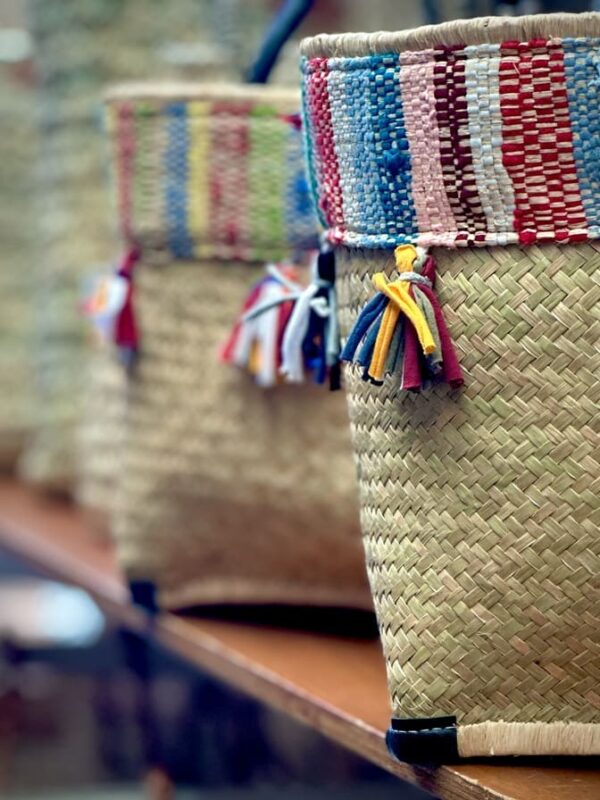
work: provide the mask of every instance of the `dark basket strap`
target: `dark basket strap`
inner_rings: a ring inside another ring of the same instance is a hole
[[[266,83],[282,48],[312,8],[315,0],[285,0],[276,12],[268,28],[257,55],[247,72],[245,80],[249,83]]]

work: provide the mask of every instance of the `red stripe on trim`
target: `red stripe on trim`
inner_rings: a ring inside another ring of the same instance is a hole
[[[561,45],[536,39],[526,43],[504,42],[501,47],[501,59],[499,68],[501,109],[503,124],[503,162],[512,182],[515,199],[514,226],[522,244],[530,244],[540,239],[548,240],[549,235],[558,242],[570,239],[568,229],[588,227],[581,199],[573,151],[564,66],[564,54]]]
[[[210,231],[216,244],[217,256],[229,259],[244,259],[248,257],[249,238],[248,219],[248,191],[249,133],[249,115],[252,107],[251,103],[232,103],[224,101],[218,101],[211,106],[210,173],[209,178],[210,208]]]
[[[313,139],[317,157],[318,180],[321,194],[320,205],[329,227],[335,227],[342,233],[346,231],[344,217],[343,200],[338,161],[335,146],[330,101],[328,89],[328,60],[323,58],[315,58],[310,61],[310,70],[308,78],[308,103],[313,133]]]
[[[461,47],[440,49],[434,53],[435,63],[433,69],[435,105],[440,141],[440,157],[445,191],[458,228],[461,232],[457,237],[457,241],[483,241],[488,230],[487,221],[479,198],[471,151],[465,77],[465,57]]]

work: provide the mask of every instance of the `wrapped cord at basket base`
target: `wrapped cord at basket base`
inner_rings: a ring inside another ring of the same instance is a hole
[[[310,384],[261,391],[243,371],[218,361],[218,350],[227,337],[233,317],[252,281],[262,276],[263,267],[231,262],[171,262],[162,267],[147,264],[143,257],[136,267],[136,313],[140,329],[140,356],[130,382],[115,528],[119,557],[129,578],[156,581],[162,607],[178,608],[217,603],[273,603],[371,608],[359,530],[353,465],[343,398]]]
[[[403,393],[388,375],[383,386],[373,387],[363,381],[356,365],[345,368],[354,443],[359,462],[363,531],[372,588],[385,653],[394,714],[399,728],[387,738],[393,752],[405,760],[437,762],[462,757],[501,755],[600,755],[600,606],[597,589],[600,555],[598,528],[598,312],[596,279],[600,265],[599,246],[586,243],[563,248],[556,246],[433,251],[438,267],[438,294],[466,377],[462,391],[439,387],[419,394]],[[372,295],[371,275],[379,271],[394,275],[393,252],[337,249],[338,283],[342,333],[347,335],[363,305]],[[435,721],[442,714],[456,719],[456,725]],[[422,719],[428,726],[415,734]]]

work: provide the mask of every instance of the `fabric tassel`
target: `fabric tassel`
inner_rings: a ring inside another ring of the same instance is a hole
[[[363,369],[363,379],[377,385],[382,385],[385,374],[396,374],[401,377],[401,389],[417,391],[434,382],[446,382],[456,388],[464,383],[461,369],[436,296],[433,290],[435,279],[435,261],[423,249],[404,244],[395,249],[395,258],[399,276],[389,284],[383,272],[373,275],[373,285],[379,291],[365,306],[349,336],[341,355],[341,360],[358,363]]]
[[[89,317],[101,341],[117,344],[120,359],[128,368],[132,364],[138,349],[138,334],[133,305],[133,287],[132,278],[134,266],[138,259],[137,250],[130,250],[124,256],[114,273],[100,276],[94,280],[92,288],[82,305],[83,313]]]
[[[115,320],[114,335],[114,340],[119,352],[121,362],[128,370],[133,367],[139,348],[139,336],[134,307],[134,292],[133,275],[135,266],[139,258],[139,251],[132,249],[125,254],[117,270],[117,275],[127,284],[127,290],[124,302]]]
[[[311,282],[304,289],[298,281],[295,270],[289,267],[283,268],[272,265],[267,266],[267,276],[252,288],[244,304],[242,312],[220,354],[221,361],[249,370],[259,385],[266,387],[272,386],[284,379],[290,382],[302,382],[307,372],[312,374],[317,384],[329,380],[330,388],[340,388],[339,335],[335,289],[335,267],[332,250],[321,250],[313,264]]]
[[[263,387],[272,387],[278,383],[281,360],[280,354],[285,331],[292,313],[293,304],[302,296],[302,286],[296,281],[296,270],[292,267],[279,267],[269,264],[266,276],[252,288],[242,308],[242,312],[220,354],[221,361],[243,368],[252,374],[257,384]]]
[[[313,272],[311,281],[296,302],[283,338],[281,372],[289,382],[303,382],[305,372],[311,372],[315,381],[321,384],[328,380],[331,389],[337,389],[340,385],[340,372],[339,361],[340,343],[335,286],[335,264],[333,250],[322,248],[313,265]]]

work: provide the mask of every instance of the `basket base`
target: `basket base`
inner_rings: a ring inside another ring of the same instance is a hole
[[[159,586],[160,607],[167,610],[178,611],[193,607],[210,605],[265,604],[308,606],[357,609],[372,612],[370,596],[359,589],[340,590],[335,587],[313,586],[309,584],[295,584],[290,581],[261,581],[227,576],[220,580],[203,578],[174,587]]]
[[[560,722],[553,723],[489,722],[459,726],[453,716],[428,719],[393,719],[386,738],[389,752],[399,760],[410,763],[428,764],[452,763],[461,759],[512,756],[551,756],[584,757],[600,755],[600,724],[594,723]]]

